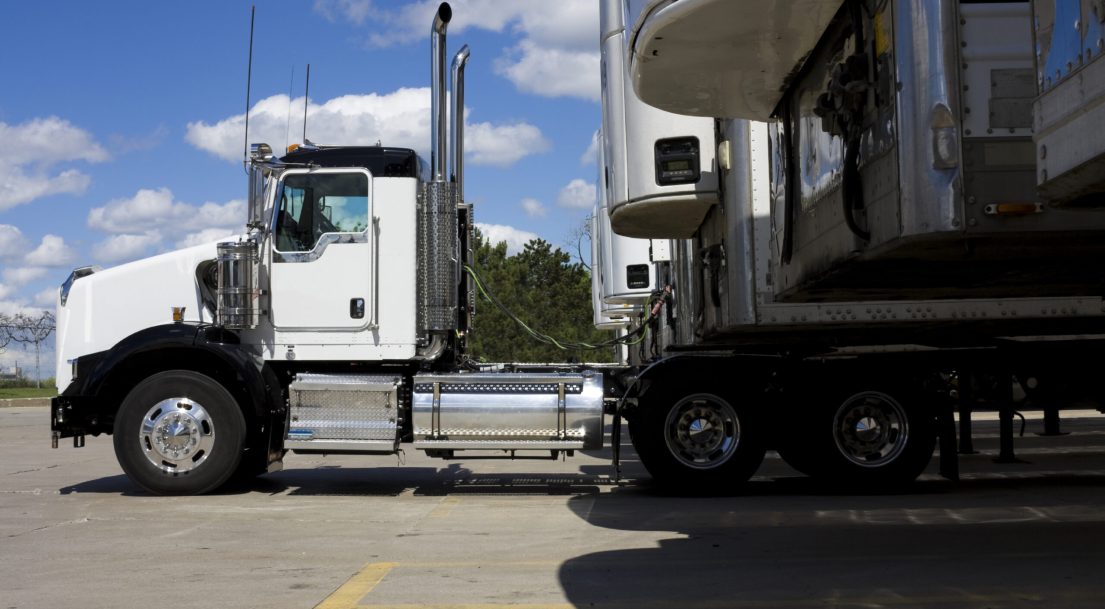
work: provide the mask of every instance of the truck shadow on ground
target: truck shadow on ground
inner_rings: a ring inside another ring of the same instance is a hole
[[[942,496],[951,493],[962,495],[964,490],[981,491],[1019,490],[1039,493],[1035,489],[1105,487],[1105,469],[1062,472],[1035,472],[1014,469],[954,482],[932,476],[905,486],[872,488],[834,485],[783,470],[759,476],[741,486],[676,491],[656,486],[638,462],[630,460],[623,464],[623,477],[618,481],[610,465],[581,465],[574,471],[551,472],[539,471],[483,473],[470,469],[461,463],[450,463],[444,467],[354,467],[331,465],[287,469],[243,482],[231,483],[216,491],[214,495],[239,495],[251,493],[296,496],[398,496],[405,493],[427,496],[467,495],[492,495],[569,496],[626,493],[661,499],[788,497],[830,498],[907,497]],[[149,495],[122,473],[59,488],[59,494],[94,493],[128,495]]]
[[[412,467],[358,467],[326,466],[287,470],[265,475],[249,481],[229,484],[216,491],[213,495],[236,495],[252,493],[297,496],[398,496],[404,493],[429,496],[462,495],[537,495],[560,496],[598,494],[601,487],[616,485],[615,481],[604,474],[531,472],[492,474],[476,473],[459,464],[451,464],[442,468]],[[61,488],[59,494],[92,493],[127,495],[146,495],[150,494],[122,474],[82,482]]]
[[[738,607],[1102,607],[1105,599],[1099,576],[1105,565],[1105,514],[1097,507],[1105,489],[1105,476],[1074,474],[945,482],[922,480],[901,494],[863,495],[833,493],[806,478],[753,481],[741,497],[687,498],[661,495],[643,484],[593,496],[571,498],[568,504],[575,514],[593,526],[637,533],[652,532],[656,546],[588,553],[562,563],[557,574],[565,595],[574,607],[679,607],[683,609]]]

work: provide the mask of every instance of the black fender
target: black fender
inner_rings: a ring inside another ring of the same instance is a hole
[[[266,365],[260,354],[241,344],[237,334],[219,327],[192,323],[173,323],[146,328],[127,337],[108,350],[80,357],[76,363],[76,379],[55,399],[54,418],[63,420],[69,429],[59,429],[55,420],[54,431],[62,431],[62,438],[74,431],[94,433],[110,432],[118,406],[136,383],[154,373],[170,369],[188,369],[207,374],[226,386],[242,406],[245,416],[268,422],[277,409],[282,411],[281,388],[275,373]],[[59,418],[58,408],[66,410]]]

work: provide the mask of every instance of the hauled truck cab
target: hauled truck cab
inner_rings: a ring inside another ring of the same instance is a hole
[[[466,340],[472,328],[474,285],[470,282],[472,207],[463,201],[462,124],[445,128],[445,33],[452,14],[448,3],[441,4],[431,27],[433,103],[431,157],[427,164],[413,150],[379,146],[301,146],[278,158],[266,144],[254,144],[248,157],[249,193],[245,230],[237,238],[172,252],[106,270],[85,267],[74,272],[58,292],[58,397],[52,401],[53,444],[65,437],[82,446],[86,435],[112,434],[118,461],[131,479],[154,493],[205,493],[231,480],[278,468],[285,452],[395,454],[403,441],[434,456],[449,457],[460,451],[535,451],[554,456],[603,446],[604,374],[576,366],[478,366],[466,360]],[[461,115],[467,45],[456,56],[452,65],[453,117]]]
[[[623,24],[622,71],[609,70],[616,45],[604,46],[604,131],[607,148],[630,147],[627,183],[660,187],[661,151],[651,143],[621,138],[618,133],[644,134],[661,122],[621,110],[630,100],[666,117],[664,124],[701,120],[698,151],[710,151],[716,202],[654,208],[631,195],[610,204],[613,232],[636,236],[640,224],[618,221],[638,209],[651,238],[671,238],[672,327],[663,352],[640,370],[623,410],[643,464],[659,478],[684,469],[683,479],[724,488],[755,470],[766,448],[774,448],[800,472],[865,487],[912,480],[927,466],[939,439],[942,473],[955,477],[955,409],[968,427],[971,408],[992,408],[1002,413],[1002,459],[1012,459],[1013,385],[1025,390],[1029,404],[1053,412],[1077,400],[1105,408],[1105,391],[1093,366],[1105,353],[1105,192],[1100,173],[1105,140],[1096,126],[1105,98],[1100,41],[1104,14],[1094,4],[1071,1],[866,0],[785,0],[758,2],[703,0],[608,0],[602,15]]]

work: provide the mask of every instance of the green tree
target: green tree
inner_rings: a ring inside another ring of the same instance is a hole
[[[593,323],[590,274],[584,264],[572,262],[570,255],[540,239],[531,240],[518,255],[508,256],[505,242],[491,245],[477,230],[475,237],[476,244],[475,266],[484,283],[485,289],[536,332],[550,336],[560,343],[585,343],[596,344],[612,338],[612,333],[595,330]],[[613,360],[611,347],[594,350],[562,350],[553,345],[541,343],[486,299],[479,297],[469,351],[475,359],[490,362],[564,362],[569,361],[608,362]]]

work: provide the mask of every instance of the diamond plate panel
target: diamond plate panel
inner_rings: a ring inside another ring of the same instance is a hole
[[[314,440],[374,440],[395,441],[398,435],[398,386],[401,380],[397,377],[358,375],[330,375],[302,374],[290,387],[290,420],[287,438],[291,440],[307,441]]]

